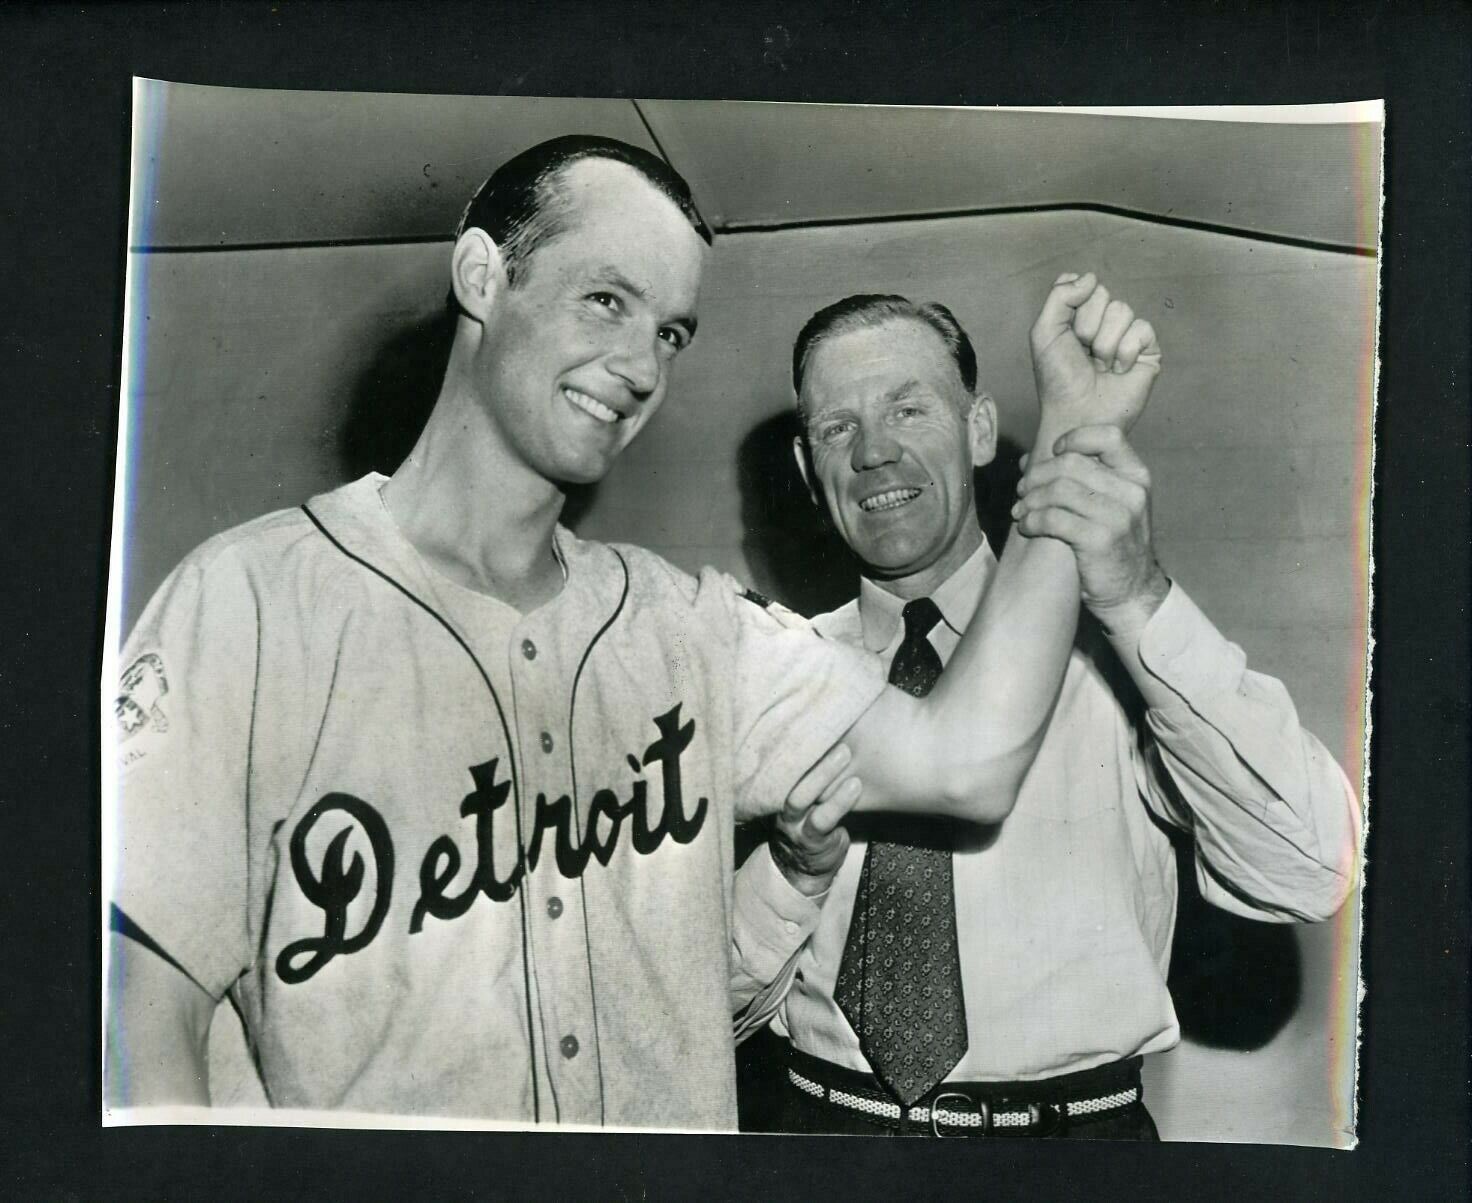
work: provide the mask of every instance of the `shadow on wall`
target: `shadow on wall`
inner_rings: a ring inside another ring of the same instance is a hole
[[[854,596],[858,583],[857,566],[848,549],[807,491],[793,457],[793,441],[800,431],[795,413],[788,407],[755,426],[739,444],[737,478],[741,496],[742,550],[756,589],[807,617],[836,608]]]
[[[407,456],[421,432],[434,405],[443,378],[455,322],[448,312],[438,312],[395,331],[369,358],[353,386],[345,422],[338,438],[338,458],[346,479],[355,479],[372,470],[391,475]]]
[[[1288,1024],[1299,1004],[1302,970],[1298,941],[1292,926],[1249,921],[1206,904],[1195,882],[1193,852],[1189,837],[1170,830],[1177,854],[1179,900],[1169,982],[1184,1038],[1206,1046],[1245,1051],[1263,1047]],[[808,617],[843,605],[857,593],[858,566],[825,514],[812,502],[793,462],[793,441],[800,428],[794,411],[786,408],[752,428],[739,447],[738,470],[744,532],[743,551],[757,589]],[[1003,436],[994,463],[976,473],[978,517],[992,547],[1000,553],[1010,526],[1009,510],[1020,475],[1020,446]],[[1097,627],[1086,619],[1080,630],[1080,645],[1136,716],[1141,708],[1138,694]],[[762,824],[738,831],[738,863],[766,836]]]
[[[1300,1000],[1302,972],[1298,939],[1292,926],[1250,921],[1213,907],[1202,898],[1196,882],[1191,847],[1184,837],[1176,839],[1179,902],[1169,984],[1184,1039],[1209,1047],[1248,1051],[1266,1046],[1292,1018]]]
[[[344,421],[335,450],[343,480],[353,480],[373,470],[391,476],[413,448],[435,404],[445,372],[455,328],[455,319],[448,311],[440,311],[402,327],[379,346],[353,384]],[[573,530],[593,502],[595,487],[572,485],[564,488],[566,496],[561,522]]]

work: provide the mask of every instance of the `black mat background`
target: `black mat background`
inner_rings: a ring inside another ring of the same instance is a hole
[[[0,10],[0,333],[0,582],[0,755],[0,923],[0,1193],[15,1198],[555,1198],[1096,1197],[1459,1198],[1468,1196],[1468,789],[1469,155],[1469,9],[1463,4],[1160,3],[615,5],[556,1],[539,4],[382,4],[10,5]],[[1360,1149],[1354,1153],[1199,1145],[1138,1149],[1018,1142],[931,1143],[814,1139],[425,1134],[225,1129],[103,1131],[99,1124],[99,778],[96,719],[121,341],[131,74],[218,85],[445,92],[974,104],[1279,103],[1387,98],[1389,126],[1377,527],[1375,737]]]

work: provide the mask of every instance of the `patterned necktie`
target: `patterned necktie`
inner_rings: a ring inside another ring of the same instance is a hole
[[[906,1105],[912,1104],[945,1078],[964,1055],[968,1042],[957,937],[951,850],[900,843],[869,842],[835,989],[835,1000],[848,1019],[876,1076]],[[926,636],[942,616],[933,601],[922,597],[904,607],[905,636],[890,667],[890,683],[917,696],[926,696],[940,675],[942,664]]]

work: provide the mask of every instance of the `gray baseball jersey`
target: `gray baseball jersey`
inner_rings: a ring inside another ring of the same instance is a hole
[[[786,886],[764,855],[732,875],[734,821],[778,801],[883,689],[879,662],[777,617],[713,569],[692,578],[645,550],[555,537],[567,580],[557,599],[525,615],[430,571],[392,524],[375,475],[214,538],[190,555],[162,586],[127,643],[119,708],[122,761],[115,903],[216,999],[229,992],[243,1015],[273,1105],[596,1124],[730,1128],[735,1122],[731,1010],[779,971],[816,920],[816,908]]]

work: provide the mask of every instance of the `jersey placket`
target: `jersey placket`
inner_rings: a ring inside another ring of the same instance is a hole
[[[599,1059],[580,881],[562,876],[557,861],[558,832],[550,826],[541,833],[538,863],[523,878],[531,966],[539,1021],[541,1058],[550,1080],[550,1098],[543,1098],[543,1116],[550,1110],[560,1123],[597,1124],[601,1121]],[[536,825],[540,799],[550,804],[567,797],[571,815],[570,840],[577,847],[583,824],[574,803],[567,706],[580,648],[564,657],[556,639],[557,618],[541,614],[522,621],[513,632],[509,655],[513,685],[513,705],[520,778],[521,825],[528,853],[537,840]]]

